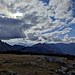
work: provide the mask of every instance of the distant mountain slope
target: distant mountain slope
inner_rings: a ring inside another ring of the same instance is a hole
[[[75,43],[71,43],[67,44],[63,43],[58,43],[54,44],[53,42],[53,44],[49,44],[43,43],[44,44],[39,43],[29,47],[25,47],[21,45],[14,45],[12,46],[8,44],[3,42],[0,40],[0,52],[13,51],[13,50],[16,51],[29,52],[35,53],[48,54],[66,54],[75,55]]]
[[[14,50],[18,51],[19,50],[23,48],[24,48],[24,46],[16,45],[11,46],[11,45],[8,44],[3,42],[0,40],[0,52],[4,52]]]
[[[69,44],[63,43],[57,43],[45,44],[47,43],[39,44],[41,43],[34,45],[30,47],[23,49],[24,52],[28,52],[26,51],[31,52],[29,51],[35,52],[48,53],[61,53],[66,54],[75,55],[75,43],[67,43]]]
[[[75,55],[75,43],[71,43],[67,44],[63,43],[57,43],[56,45],[55,43],[54,50],[55,48],[56,50],[55,45],[58,49],[59,50],[65,53],[66,54],[68,54]]]
[[[8,44],[3,42],[0,40],[0,52],[4,52],[8,50],[10,51],[11,49],[11,45]]]
[[[16,50],[17,51],[22,49],[23,47],[24,49],[24,46],[18,45],[13,45],[11,48],[11,50]]]
[[[48,54],[61,54],[62,52],[61,51],[52,49],[48,44],[39,44],[41,43],[34,45],[30,47],[24,48],[21,50],[24,52],[31,52],[35,53]]]

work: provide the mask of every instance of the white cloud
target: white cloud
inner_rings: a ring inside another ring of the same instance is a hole
[[[63,41],[68,42],[69,38],[67,33],[64,37]]]
[[[25,42],[27,43],[31,42],[30,43],[47,42],[51,41],[55,42],[53,41],[58,41],[58,42],[62,41],[62,39],[58,37],[61,33],[61,35],[66,34],[68,34],[72,29],[73,28],[68,28],[68,27],[70,24],[67,24],[67,21],[73,19],[70,23],[72,24],[72,22],[73,24],[75,20],[74,20],[72,15],[73,15],[72,11],[73,13],[72,9],[68,9],[71,8],[72,8],[71,0],[50,0],[49,5],[45,6],[43,2],[38,0],[13,0],[15,1],[10,0],[9,5],[8,2],[5,0],[4,1],[5,4],[2,5],[1,3],[1,8],[3,5],[5,9],[2,10],[2,12],[0,10],[0,13],[4,13],[11,15],[11,13],[18,11],[22,13],[23,13],[24,17],[22,19],[23,23],[22,21],[22,24],[18,24],[21,26],[18,26],[21,32],[21,33],[18,34],[22,35],[20,34],[22,33],[25,38]],[[52,21],[52,18],[49,18],[51,17],[49,16],[54,17],[54,18],[56,20]],[[13,26],[13,30],[15,28],[14,24]],[[66,36],[64,38],[66,41],[67,39],[65,39]],[[7,25],[10,26],[10,25],[11,24]],[[1,24],[0,28],[2,26]],[[10,28],[9,26],[8,30]]]
[[[75,37],[69,37],[69,35],[67,33],[64,37],[63,42],[66,43],[75,43]]]
[[[71,22],[68,24],[75,24],[75,18],[73,18]]]
[[[75,37],[70,37],[69,40],[72,44],[73,41],[75,44]]]
[[[57,0],[59,1],[54,0],[50,0],[49,6],[51,7],[51,11],[55,12],[54,13],[54,17],[59,19],[63,19],[68,17],[69,18],[71,16],[67,16],[73,12],[70,12],[69,14],[68,10],[70,6],[71,8],[71,2],[70,4],[71,0]]]
[[[60,32],[61,34],[65,34],[69,33],[72,29],[73,28],[66,28],[61,31]]]

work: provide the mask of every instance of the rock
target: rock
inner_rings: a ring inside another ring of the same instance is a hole
[[[64,63],[64,60],[60,58],[56,58],[55,61],[60,63]]]
[[[47,64],[43,63],[44,66]]]
[[[67,64],[68,68],[73,68],[75,65],[75,63],[71,62],[70,62]]]
[[[18,74],[12,71],[9,71],[9,75],[21,75],[19,74]]]
[[[49,62],[53,62],[53,58],[45,57],[46,61]]]
[[[34,62],[30,62],[29,64],[34,66],[38,65]]]
[[[75,71],[71,71],[67,73],[69,74],[67,75],[75,75]]]
[[[38,57],[37,60],[38,61],[42,61],[44,59],[42,57]]]
[[[23,63],[15,64],[16,67],[16,65],[19,66],[25,67],[30,66],[34,66],[39,65],[37,63],[33,62],[25,62]]]
[[[67,68],[62,66],[61,69],[61,70],[66,71],[67,69]]]
[[[10,70],[9,75],[14,75],[14,73],[15,72],[11,71]]]
[[[49,62],[55,62],[64,63],[63,59],[56,57],[45,57],[46,61]]]
[[[56,70],[56,73],[61,74],[67,74],[68,70],[69,72],[68,68],[62,66],[60,69]]]
[[[68,68],[73,68],[73,65],[71,64],[67,64]]]
[[[12,71],[2,70],[4,71],[0,71],[0,75],[21,75],[19,74],[18,74]]]
[[[3,63],[11,63],[13,61],[9,59],[5,59],[4,58]]]

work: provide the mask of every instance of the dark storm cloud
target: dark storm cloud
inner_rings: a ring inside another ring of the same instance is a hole
[[[17,19],[12,19],[4,18],[0,18],[0,39],[7,39],[18,38],[25,37],[23,32],[22,31],[21,26],[22,28],[22,21]]]
[[[23,22],[21,20],[10,18],[0,18],[0,25],[5,25],[3,26],[8,25],[10,26],[11,25],[19,25]]]

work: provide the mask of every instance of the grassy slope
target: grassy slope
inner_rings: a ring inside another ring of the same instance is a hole
[[[61,68],[59,67],[64,65],[65,67],[65,64],[57,63],[47,62],[44,58],[41,62],[36,60],[38,59],[36,58],[40,57],[45,58],[45,56],[35,55],[22,55],[8,54],[0,54],[0,71],[5,70],[9,71],[13,71],[20,74],[21,75],[59,75],[53,71],[56,70],[59,68]],[[25,63],[29,63],[30,62],[35,62],[37,65],[32,66],[34,65],[28,65]],[[65,63],[68,63],[70,61],[68,60],[65,58],[59,57],[65,61]],[[9,62],[4,62],[7,60],[11,61]],[[69,60],[71,61],[73,60]]]

